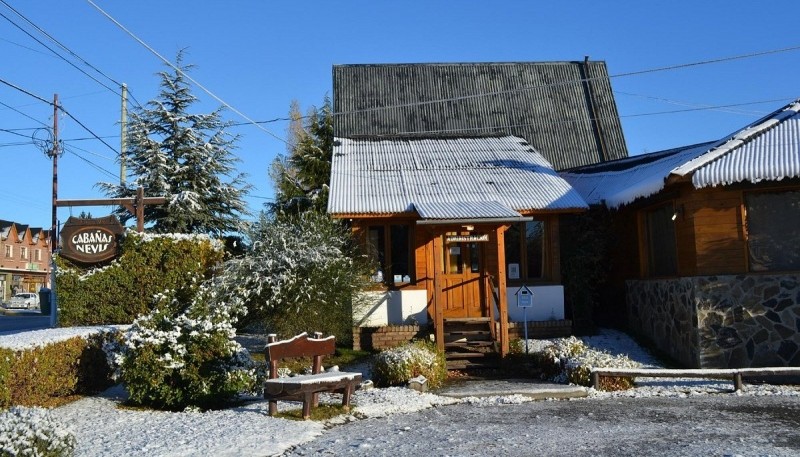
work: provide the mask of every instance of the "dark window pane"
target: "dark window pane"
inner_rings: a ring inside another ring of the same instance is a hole
[[[748,244],[750,271],[779,271],[800,270],[800,202],[800,191],[787,191],[785,192],[767,192],[749,193],[745,195],[747,218]]]
[[[521,255],[520,250],[521,246],[520,233],[520,228],[519,224],[514,224],[505,232],[504,243],[506,263],[506,272],[508,279],[519,279],[519,276],[514,277],[511,273],[511,269],[509,265],[513,264],[517,265],[517,274],[521,274],[519,270],[521,267]]]
[[[525,223],[525,230],[527,277],[529,279],[537,279],[542,277],[543,267],[543,250],[544,224],[540,221],[529,221]]]
[[[647,211],[645,215],[645,231],[647,250],[648,276],[671,276],[677,274],[677,260],[675,230],[673,218],[675,212],[672,203]]]
[[[410,249],[410,239],[409,226],[405,225],[391,225],[390,230],[391,254],[391,275],[411,276],[410,262],[411,258]]]
[[[373,226],[368,228],[367,238],[368,250],[369,253],[378,264],[380,269],[385,272],[385,239],[384,227],[380,226]]]
[[[474,242],[469,244],[470,254],[470,271],[473,273],[480,273],[480,255],[479,250],[480,248],[478,244]]]
[[[462,263],[463,243],[446,243],[445,246],[447,262],[446,272],[450,274],[459,274],[463,272]]]

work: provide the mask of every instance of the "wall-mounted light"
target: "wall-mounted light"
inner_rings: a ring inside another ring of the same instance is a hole
[[[674,212],[671,218],[672,221],[676,221],[678,217],[678,216],[683,214],[683,205],[679,205],[681,206],[676,207]]]

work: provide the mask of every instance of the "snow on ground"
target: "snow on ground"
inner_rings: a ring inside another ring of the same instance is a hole
[[[77,327],[58,328],[17,332],[8,332],[0,333],[0,347],[16,350],[20,350],[31,349],[37,347],[43,347],[57,342],[64,341],[77,337],[81,337],[86,338],[97,333],[106,332],[126,327],[110,325],[109,326]]]
[[[347,422],[414,412],[433,407],[454,404],[468,405],[472,408],[495,408],[532,401],[529,397],[519,395],[470,397],[458,399],[401,388],[370,389],[357,391],[353,398],[353,413],[322,423],[311,421],[293,421],[267,416],[267,402],[257,398],[243,406],[221,411],[175,413],[124,408],[119,407],[125,396],[123,388],[115,387],[99,396],[86,398],[52,410],[53,417],[74,433],[78,444],[76,455],[89,457],[129,455],[180,456],[234,456],[277,455],[320,436],[327,427],[343,426]],[[614,397],[686,397],[724,393],[729,395],[732,387],[731,381],[708,381],[693,379],[646,379],[638,383],[639,387],[625,392],[600,392],[590,389],[589,399],[572,401],[599,401]],[[597,336],[583,338],[590,346],[616,354],[623,354],[649,367],[661,367],[657,361],[624,333],[605,329]],[[17,334],[10,338],[0,336],[0,346],[29,347],[34,339],[68,338],[64,332],[74,336],[87,330],[59,329],[56,337],[45,336],[50,330],[24,336]],[[800,396],[800,387],[745,384],[745,391],[736,395],[783,395]],[[279,402],[279,410],[300,408],[299,403]],[[338,402],[339,398],[323,395],[321,402]],[[474,388],[480,392],[480,382]]]

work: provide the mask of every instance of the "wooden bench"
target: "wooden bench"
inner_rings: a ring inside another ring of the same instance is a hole
[[[269,415],[274,416],[277,412],[277,400],[296,401],[303,401],[303,419],[309,419],[312,406],[318,406],[318,394],[322,392],[338,393],[342,394],[342,405],[345,411],[349,410],[352,394],[362,380],[362,374],[353,372],[322,372],[322,356],[335,354],[335,336],[321,338],[321,333],[315,333],[315,338],[309,338],[305,332],[291,339],[278,342],[275,334],[269,335],[267,344],[265,348],[265,356],[269,366],[269,379],[265,381],[264,390],[264,398],[269,401]],[[278,378],[279,362],[285,359],[295,358],[312,357],[312,374]]]
[[[770,367],[768,368],[709,369],[641,369],[631,368],[627,369],[617,368],[593,368],[591,375],[593,389],[599,389],[600,377],[606,376],[613,377],[623,377],[634,378],[638,377],[689,378],[712,379],[732,379],[734,391],[742,391],[743,383],[743,377],[763,378],[773,376],[800,376],[800,367]]]

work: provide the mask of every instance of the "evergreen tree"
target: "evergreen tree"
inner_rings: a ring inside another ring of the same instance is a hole
[[[221,108],[207,114],[192,114],[188,111],[198,99],[191,93],[186,74],[193,66],[183,64],[183,52],[179,52],[176,59],[177,70],[171,67],[159,73],[161,90],[157,98],[132,111],[128,128],[128,146],[125,152],[128,175],[127,185],[100,183],[100,187],[111,197],[134,197],[137,187],[143,187],[146,196],[166,196],[169,203],[161,206],[144,206],[144,221],[152,225],[152,231],[162,233],[200,233],[216,235],[238,230],[241,216],[248,214],[244,198],[251,187],[244,182],[245,175],[237,172],[235,166],[239,160],[230,152],[235,148],[238,137],[225,132],[229,124],[221,119]],[[133,216],[121,208],[116,213],[124,222]]]
[[[275,203],[270,205],[270,211],[276,215],[289,214],[297,214],[308,209],[323,213],[327,210],[333,143],[333,113],[330,99],[326,97],[321,108],[312,107],[303,124],[297,104],[293,102],[290,112],[291,123],[288,129],[289,136],[287,156],[278,156],[272,164],[270,175],[275,186]]]

